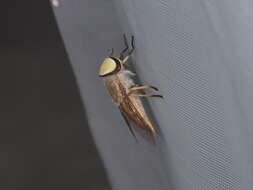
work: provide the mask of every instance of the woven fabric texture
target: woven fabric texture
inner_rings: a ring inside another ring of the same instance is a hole
[[[87,112],[91,129],[105,165],[113,187],[118,190],[152,190],[156,189],[195,190],[248,190],[253,188],[253,153],[252,148],[253,140],[253,100],[252,76],[253,70],[253,24],[253,2],[246,0],[237,1],[233,0],[215,1],[207,0],[203,1],[199,0],[114,0],[75,0],[71,1],[61,0],[59,7],[54,9],[59,26],[73,67]],[[141,83],[157,86],[165,97],[164,101],[152,99],[148,100],[153,117],[160,132],[157,146],[152,146],[141,140],[137,143],[129,132],[125,123],[119,112],[108,96],[98,75],[98,66],[106,55],[108,49],[113,47],[120,51],[123,47],[122,34],[135,35],[136,43],[136,50],[132,58],[135,71],[138,75]]]

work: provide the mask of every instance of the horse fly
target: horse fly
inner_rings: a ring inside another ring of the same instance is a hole
[[[126,36],[124,33],[124,41],[125,47],[121,53],[119,57],[112,55],[114,54],[113,49],[109,52],[107,58],[105,58],[99,68],[99,75],[102,79],[107,90],[113,101],[118,107],[122,115],[125,120],[130,131],[135,138],[136,138],[133,127],[143,134],[143,131],[155,144],[155,137],[156,131],[150,120],[147,115],[142,103],[141,98],[146,97],[154,97],[163,98],[163,95],[154,94],[138,93],[138,90],[145,89],[152,89],[158,91],[156,87],[148,85],[139,85],[135,84],[132,78],[135,74],[126,68],[126,63],[129,58],[132,54],[135,48],[134,45],[134,36],[132,36],[131,41],[131,47],[130,51]]]

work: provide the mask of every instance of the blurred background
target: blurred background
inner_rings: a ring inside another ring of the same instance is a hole
[[[39,0],[35,1],[31,0],[21,1],[15,0],[13,1],[2,1],[0,8],[0,19],[1,23],[0,38],[0,61],[1,65],[0,74],[1,87],[0,110],[1,117],[0,122],[0,189],[48,190],[57,189],[65,190],[94,189],[105,190],[110,189],[102,164],[94,145],[85,117],[85,112],[83,108],[73,74],[48,0]]]

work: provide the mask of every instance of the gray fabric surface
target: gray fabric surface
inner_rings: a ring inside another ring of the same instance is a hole
[[[104,162],[113,187],[122,190],[157,189],[196,190],[245,190],[252,189],[253,183],[253,164],[252,138],[253,132],[252,125],[253,121],[252,112],[253,108],[252,67],[253,2],[246,0],[237,1],[233,0],[216,1],[206,0],[162,0],[158,1],[148,0],[121,0],[115,1],[105,0],[101,1],[95,0],[60,0],[60,6],[55,11],[65,44],[75,71],[79,86],[87,112],[91,129]],[[142,83],[155,85],[161,90],[165,97],[165,101],[150,99],[149,103],[162,135],[156,147],[151,146],[143,141],[137,144],[130,134],[116,107],[113,106],[97,74],[97,69],[99,64],[105,56],[108,48],[122,49],[122,32],[136,35],[136,51],[133,57],[134,65]]]

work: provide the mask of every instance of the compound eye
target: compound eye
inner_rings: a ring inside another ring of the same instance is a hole
[[[118,65],[114,59],[112,58],[106,58],[102,63],[99,68],[99,76],[103,76],[108,75],[114,73],[117,69],[118,71]]]
[[[106,76],[116,74],[121,70],[121,63],[120,59],[119,59],[115,57],[109,57],[105,59],[102,63],[99,68],[99,76],[104,77],[102,76]]]

